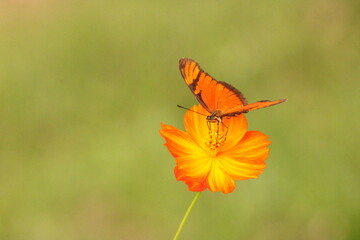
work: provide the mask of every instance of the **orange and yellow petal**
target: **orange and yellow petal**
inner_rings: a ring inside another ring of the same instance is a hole
[[[161,136],[166,140],[166,143],[164,144],[175,158],[179,156],[188,155],[195,155],[203,151],[198,145],[191,137],[189,134],[183,131],[169,125],[161,124],[162,129],[160,131]]]
[[[180,169],[186,173],[186,175],[192,178],[199,179],[205,179],[207,176],[212,166],[212,158],[205,154],[199,155],[201,154],[197,155],[191,155],[181,156],[176,158],[176,162],[179,169]]]
[[[245,158],[253,162],[261,162],[265,161],[268,155],[269,152],[268,145],[272,142],[268,140],[268,136],[258,131],[248,131],[237,145],[227,151],[227,154],[231,155],[231,157],[236,159],[238,158],[240,159]]]
[[[231,193],[235,188],[235,183],[231,176],[224,171],[220,165],[221,165],[220,159],[218,158],[213,160],[213,165],[207,179],[209,189],[213,192],[221,191],[222,192],[228,194],[226,193]]]
[[[231,157],[223,156],[222,156],[218,158],[222,160],[220,161],[219,162],[219,169],[221,169],[224,173],[225,174],[233,179],[238,180],[243,180],[247,179],[256,178],[260,175],[265,167],[265,163],[263,161],[262,163],[258,162],[249,162],[243,159],[235,159]]]
[[[226,151],[230,149],[236,145],[242,139],[246,132],[248,127],[248,124],[246,118],[244,114],[241,114],[235,117],[227,118],[223,118],[223,124],[227,126],[228,128],[226,136],[226,144],[222,146],[222,151]]]
[[[196,105],[191,108],[191,111],[187,111],[184,118],[184,123],[186,131],[201,147],[206,148],[205,142],[204,138],[205,140],[208,137],[209,133],[208,121],[206,120],[206,116],[210,114],[201,106],[202,105],[196,106]]]
[[[174,170],[174,171],[176,178],[177,181],[182,181],[186,184],[188,185],[188,190],[196,192],[205,191],[203,190],[207,189],[206,181],[204,179],[200,179],[192,178],[186,175],[186,173],[182,170],[177,167],[179,166],[176,166]]]
[[[226,152],[222,152],[218,154],[218,157],[222,159],[220,167],[221,165],[222,170],[234,179],[241,180],[253,178],[257,178],[262,172],[265,167],[266,167],[265,162],[268,156],[269,152],[269,148],[267,146],[271,143],[266,135],[260,132],[256,131],[248,131],[245,135],[241,141],[234,147],[230,150]]]

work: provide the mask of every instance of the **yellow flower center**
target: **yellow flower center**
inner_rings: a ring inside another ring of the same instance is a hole
[[[207,147],[209,151],[208,152],[211,157],[215,157],[225,143],[226,141],[226,134],[225,134],[221,131],[211,131],[210,129],[209,134],[205,140],[205,144]]]

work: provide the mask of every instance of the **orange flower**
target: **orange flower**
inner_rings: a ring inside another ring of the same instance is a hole
[[[186,132],[173,127],[169,125],[161,124],[162,128],[160,134],[166,141],[165,145],[176,160],[175,174],[177,181],[183,181],[187,184],[190,191],[199,192],[208,189],[214,192],[221,191],[224,193],[231,193],[235,188],[235,184],[234,180],[243,180],[253,178],[257,178],[262,172],[265,167],[265,161],[269,153],[267,146],[271,143],[266,135],[258,131],[247,131],[247,121],[244,114],[234,117],[222,119],[224,124],[216,122],[208,122],[204,116],[188,110],[185,115],[184,121]],[[198,112],[205,115],[210,115],[202,106],[193,106],[191,110]]]

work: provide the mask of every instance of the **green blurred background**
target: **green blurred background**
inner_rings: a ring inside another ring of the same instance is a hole
[[[360,1],[325,0],[279,1],[99,1],[2,0],[0,7],[0,239],[12,240],[73,239],[95,240],[126,239],[171,239],[194,194],[181,182],[176,182],[173,174],[174,160],[163,145],[164,141],[159,135],[160,121],[183,129],[184,111],[175,105],[191,106],[197,102],[184,83],[178,69],[178,58],[190,57],[198,61],[204,69],[219,80],[227,81],[242,91],[251,103],[256,100],[288,98],[287,103],[248,114],[249,129],[263,131],[273,141],[266,169],[259,179],[237,182],[237,189],[230,194],[203,192],[182,234],[182,239],[248,239],[252,240],[279,239],[360,239],[360,157],[359,153]]]

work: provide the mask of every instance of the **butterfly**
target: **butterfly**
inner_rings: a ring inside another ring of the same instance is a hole
[[[183,58],[179,60],[179,65],[180,71],[185,82],[200,104],[211,114],[207,116],[207,121],[213,121],[222,122],[223,117],[233,117],[250,111],[275,105],[285,102],[288,99],[282,99],[273,101],[269,100],[264,100],[248,104],[247,100],[241,92],[231,85],[222,81],[218,81],[205,72],[196,61],[188,58]]]

